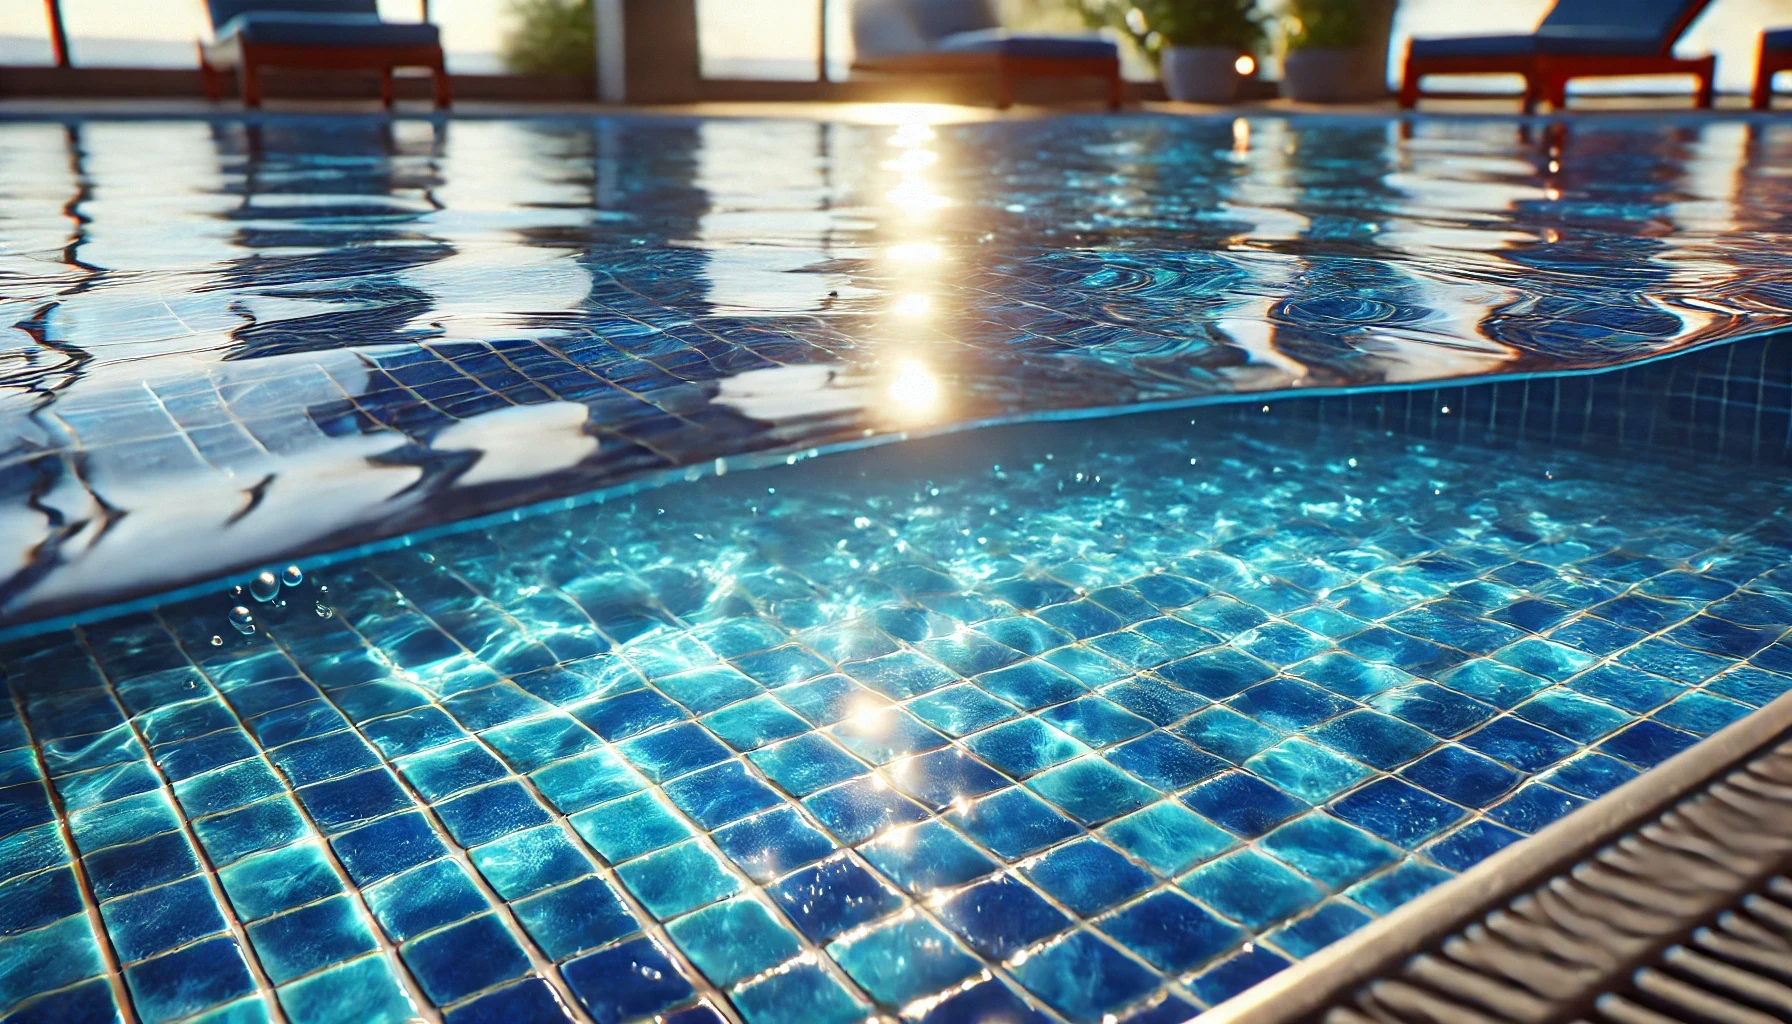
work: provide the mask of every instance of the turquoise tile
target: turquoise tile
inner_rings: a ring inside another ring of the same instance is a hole
[[[572,816],[569,821],[577,832],[609,863],[620,863],[688,839],[694,834],[689,826],[653,792],[642,792],[630,797],[597,806]]]
[[[939,992],[981,970],[981,965],[948,934],[912,910],[862,933],[852,933],[827,945],[827,953],[882,1006],[896,1009],[924,996]]]
[[[724,988],[795,957],[802,947],[795,934],[779,922],[763,904],[750,897],[737,897],[694,912],[668,923],[667,930],[673,941],[711,982]]]
[[[280,988],[277,993],[279,1002],[292,1024],[404,1024],[417,1018],[418,1010],[396,975],[388,958],[381,953],[355,960]]]
[[[1174,801],[1165,800],[1109,823],[1100,830],[1101,834],[1132,856],[1166,877],[1177,874],[1200,862],[1209,860],[1234,845],[1235,841],[1230,834]]]
[[[732,895],[742,890],[741,883],[724,869],[716,857],[696,841],[689,841],[624,864],[616,871],[624,886],[657,918],[663,921]]]

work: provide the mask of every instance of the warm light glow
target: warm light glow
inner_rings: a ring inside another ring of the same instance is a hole
[[[928,315],[932,309],[932,301],[927,295],[906,295],[897,300],[893,308],[896,314],[909,317],[922,317]]]
[[[1240,76],[1249,76],[1254,74],[1257,68],[1256,60],[1251,55],[1242,55],[1235,61],[1235,69]]]
[[[940,399],[941,388],[939,380],[926,365],[916,360],[905,360],[887,390],[890,399],[903,411],[910,414],[928,413],[937,406]]]
[[[932,166],[938,162],[938,154],[930,150],[922,149],[908,149],[899,156],[885,164],[886,168],[907,174],[917,172]]]
[[[928,182],[915,178],[908,178],[885,195],[888,201],[913,215],[942,208],[950,205],[950,200],[936,193]]]
[[[929,243],[905,243],[889,247],[887,254],[890,259],[901,262],[934,262],[942,259],[942,251],[939,246]]]
[[[1236,118],[1232,124],[1232,132],[1235,148],[1242,149],[1248,148],[1251,140],[1251,125],[1245,118]]]

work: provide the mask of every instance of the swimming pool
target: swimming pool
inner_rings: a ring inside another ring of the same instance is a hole
[[[747,1020],[1183,1020],[1352,932],[1792,689],[1792,536],[1783,506],[1792,412],[1780,152],[1792,134],[1765,122],[1579,123],[1567,134],[1507,121],[1061,119],[950,126],[653,119],[413,122],[266,118],[249,122],[7,124],[0,216],[11,318],[8,625],[0,656],[13,696],[1,758],[0,1011],[25,1019],[258,1020]]]

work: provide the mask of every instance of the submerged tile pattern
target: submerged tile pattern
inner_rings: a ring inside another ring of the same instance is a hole
[[[10,644],[0,654],[14,703],[0,730],[0,1012],[26,1020],[102,1019],[124,998],[143,1021],[264,1019],[272,998],[291,1022],[400,1020],[432,1005],[450,1022],[560,1020],[843,1024],[877,1013],[915,1020],[1180,1021],[1344,935],[1792,688],[1792,537],[1780,483],[1715,466],[1639,465],[1583,453],[1515,454],[1335,429],[1317,443],[1181,417],[1033,426],[818,459],[523,519],[317,570],[242,637],[226,626],[227,594]]]
[[[1777,171],[1792,150],[1792,129],[1771,124],[1583,122],[1566,135],[1537,134],[1513,122],[1422,120],[1408,139],[1387,119],[1199,119],[1135,116],[932,127],[646,118],[442,123],[264,117],[243,121],[0,125],[0,516],[0,618],[13,622],[207,578],[289,554],[313,552],[712,460],[957,422],[1150,401],[1192,401],[1290,389],[1393,385],[1601,367],[1792,324],[1784,259],[1792,187]],[[937,408],[893,400],[938,392]]]

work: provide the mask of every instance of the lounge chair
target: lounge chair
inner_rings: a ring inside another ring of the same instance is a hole
[[[1713,100],[1715,57],[1680,59],[1672,53],[1675,44],[1711,0],[1559,0],[1531,35],[1413,39],[1409,44],[1400,105],[1410,109],[1421,96],[1421,78],[1430,74],[1518,73],[1526,79],[1525,112],[1533,111],[1539,99],[1547,99],[1557,110],[1565,106],[1568,80],[1583,77],[1684,74],[1698,78],[1697,105],[1709,109]]]
[[[446,109],[452,100],[438,28],[431,24],[382,22],[379,18],[377,0],[206,0],[216,40],[198,44],[206,96],[214,102],[222,97],[222,73],[234,67],[238,72],[244,106],[259,107],[262,97],[261,70],[269,67],[376,71],[380,73],[382,99],[388,107],[393,103],[392,72],[399,67],[425,67],[432,71],[435,106]]]
[[[1764,110],[1771,107],[1774,91],[1774,79],[1777,72],[1792,70],[1792,29],[1781,29],[1764,32],[1761,37],[1758,69],[1752,96],[1753,109]]]
[[[1002,29],[989,0],[856,0],[851,23],[856,50],[853,71],[907,75],[969,74],[994,76],[999,107],[1013,106],[1015,81],[1028,78],[1098,78],[1107,81],[1109,109],[1118,109],[1124,97],[1117,44],[1098,35],[1058,35],[1013,33]]]

